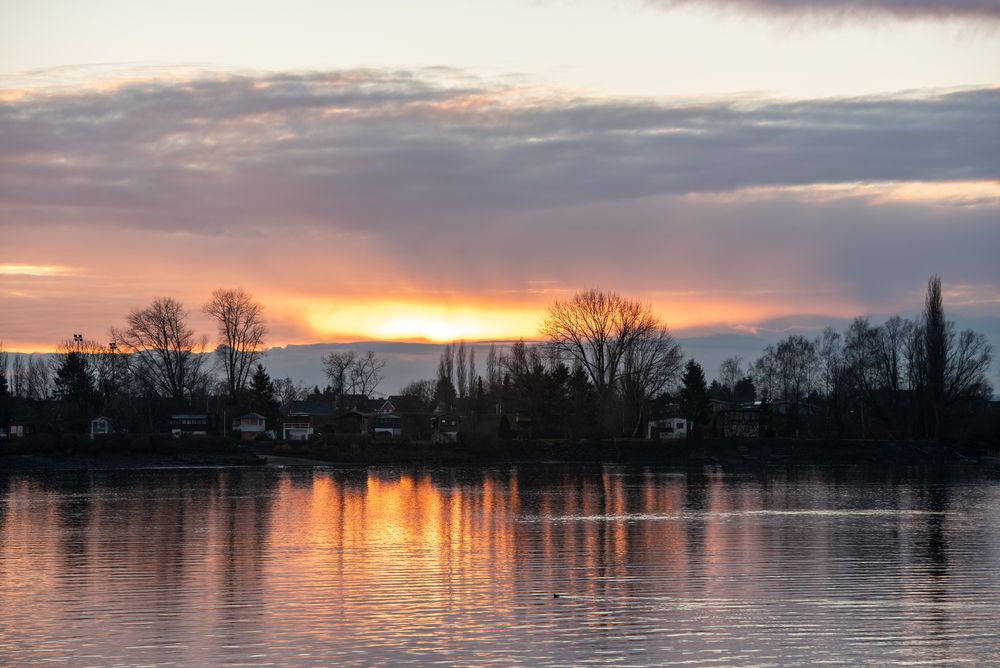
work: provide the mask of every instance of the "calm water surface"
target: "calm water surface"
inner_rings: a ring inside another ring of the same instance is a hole
[[[0,477],[0,665],[504,665],[667,664],[720,665],[997,663],[1000,648],[1000,478],[983,472],[883,472],[802,470],[761,476],[616,467],[440,470],[202,469],[18,474]]]

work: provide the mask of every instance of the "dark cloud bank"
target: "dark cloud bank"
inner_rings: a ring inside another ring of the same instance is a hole
[[[451,215],[533,209],[663,195],[729,191],[737,188],[865,181],[1000,179],[1000,89],[979,89],[933,95],[784,102],[720,102],[671,104],[639,100],[567,99],[550,96],[526,97],[522,91],[466,82],[460,86],[441,85],[432,73],[370,71],[248,77],[127,85],[109,92],[39,95],[0,103],[0,215],[39,222],[77,217],[115,223],[208,231],[281,220],[358,227],[396,225],[401,218],[435,220]]]

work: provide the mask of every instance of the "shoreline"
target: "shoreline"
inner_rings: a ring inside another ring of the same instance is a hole
[[[60,449],[52,447],[32,448],[28,441],[11,450],[0,443],[0,471],[47,470],[85,470],[216,467],[404,466],[557,465],[631,464],[682,468],[689,467],[718,466],[740,470],[772,469],[793,466],[958,466],[989,467],[1000,466],[997,450],[970,449],[942,443],[910,441],[756,439],[685,441],[672,442],[629,439],[602,441],[554,441],[548,440],[464,443],[396,443],[390,442],[333,444],[321,442],[236,444],[214,439],[167,442],[155,441],[149,450],[137,446],[150,444],[147,438],[112,444],[74,443]]]

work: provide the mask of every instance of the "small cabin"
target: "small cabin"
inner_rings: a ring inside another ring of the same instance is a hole
[[[252,412],[240,417],[238,427],[241,434],[241,440],[247,441],[252,440],[266,431],[266,418],[258,413]]]
[[[334,433],[339,434],[363,434],[369,431],[370,420],[369,419],[370,415],[354,409],[342,412],[332,419],[333,425]]]
[[[99,416],[89,421],[88,436],[90,440],[95,440],[114,433],[114,428],[111,419],[103,416]]]
[[[676,440],[685,439],[688,434],[688,421],[682,417],[671,417],[649,420],[647,427],[647,438],[655,440]]]
[[[442,413],[431,418],[432,434],[432,440],[441,441],[448,441],[455,442],[459,440],[459,433],[460,417],[453,413]]]

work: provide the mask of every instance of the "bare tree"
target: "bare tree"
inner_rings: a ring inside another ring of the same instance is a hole
[[[495,396],[502,382],[501,375],[500,352],[495,344],[491,344],[487,356],[486,364],[487,366],[487,380],[488,390],[491,396]]]
[[[213,292],[211,298],[203,307],[203,312],[212,317],[217,323],[219,340],[216,351],[225,371],[227,386],[231,399],[235,401],[246,386],[253,367],[264,353],[264,339],[268,331],[263,316],[263,306],[257,302],[243,288],[235,289],[218,289]]]
[[[357,354],[353,351],[345,351],[341,352],[331,352],[323,358],[323,365],[331,387],[335,395],[339,396],[353,392],[351,386],[352,382],[351,371],[357,359]]]
[[[986,337],[971,330],[964,330],[956,335],[949,332],[949,342],[945,377],[946,381],[944,398],[947,404],[952,404],[964,398],[983,397],[991,390],[987,378],[992,359],[992,347]]]
[[[455,354],[456,385],[456,389],[459,398],[464,398],[469,394],[468,390],[469,386],[467,374],[468,370],[466,365],[467,349],[464,341],[460,341],[457,346]]]
[[[17,353],[13,359],[10,378],[11,390],[12,395],[17,398],[25,398],[26,394],[26,374],[24,356]]]
[[[357,357],[350,369],[350,377],[352,393],[368,396],[375,390],[383,378],[382,371],[386,365],[386,361],[377,357],[373,351],[367,351],[365,354]]]
[[[127,326],[123,329],[112,329],[112,336],[116,345],[127,357],[130,369],[137,378],[156,393],[181,403],[206,381],[201,371],[203,356],[207,343],[207,337],[198,338],[187,323],[188,313],[180,302],[168,297],[156,298],[149,307],[132,310],[126,318]]]
[[[48,366],[41,357],[32,356],[29,357],[25,373],[25,398],[36,401],[41,401],[49,398],[51,391],[51,377]]]
[[[728,390],[731,395],[737,383],[743,376],[743,358],[739,355],[727,358],[720,364],[718,376],[719,383]]]
[[[474,346],[470,345],[468,348],[468,396],[474,396],[477,377],[476,372],[476,364],[475,359],[476,355]]]
[[[437,383],[433,380],[426,379],[411,382],[401,388],[400,393],[401,395],[414,398],[421,408],[432,408],[434,402]]]
[[[308,394],[308,389],[301,380],[296,384],[290,377],[274,379],[275,396],[283,413],[287,413],[290,408],[293,401],[305,399]]]
[[[606,409],[623,370],[623,360],[628,351],[633,349],[639,341],[651,338],[661,326],[648,304],[591,288],[566,300],[557,301],[549,307],[548,313],[541,327],[541,332],[555,348],[579,365],[587,372],[601,406]],[[604,416],[599,414],[598,420],[603,429]]]
[[[639,339],[624,354],[621,381],[623,397],[635,416],[635,422],[632,432],[633,438],[639,434],[643,420],[645,407],[648,400],[658,395],[675,382],[681,369],[683,358],[680,346],[666,328],[659,328],[646,338]]]

